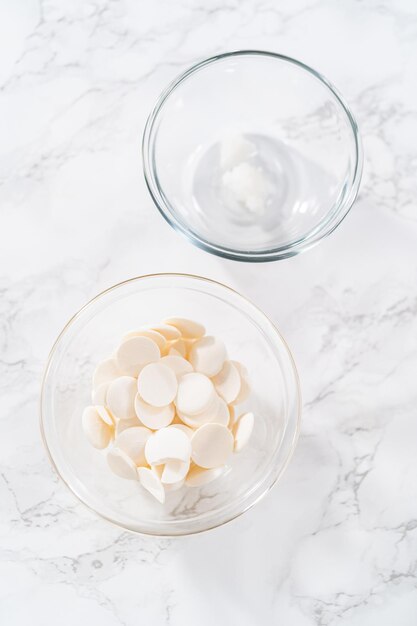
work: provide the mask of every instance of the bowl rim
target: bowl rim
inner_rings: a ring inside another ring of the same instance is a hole
[[[136,276],[117,283],[99,293],[88,301],[69,319],[56,338],[50,350],[44,369],[41,382],[41,390],[39,400],[39,426],[43,444],[51,464],[59,478],[76,498],[80,502],[96,515],[122,530],[131,532],[136,535],[164,538],[172,538],[199,534],[223,526],[237,518],[257,504],[267,494],[283,475],[288,466],[295,451],[300,434],[302,407],[302,400],[300,379],[293,355],[285,339],[270,318],[254,303],[236,290],[219,281],[195,274],[168,272],[161,272]],[[225,289],[240,297],[256,309],[268,322],[280,340],[288,355],[294,377],[296,392],[296,417],[294,431],[288,452],[280,470],[274,475],[273,479],[255,499],[249,503],[238,512],[216,524],[212,524],[202,529],[174,533],[154,532],[133,528],[119,523],[110,517],[98,511],[91,505],[84,498],[62,475],[54,459],[45,434],[44,423],[44,413],[43,409],[45,397],[45,385],[59,342],[69,328],[84,312],[88,308],[105,295],[127,284],[146,279],[159,277],[188,278],[212,284]]]
[[[143,173],[148,190],[156,207],[167,222],[196,246],[215,255],[232,260],[251,262],[260,262],[273,261],[288,258],[310,249],[332,233],[347,215],[358,194],[363,171],[363,148],[357,122],[345,99],[330,81],[319,72],[303,62],[289,56],[270,51],[250,49],[242,49],[212,56],[197,62],[173,79],[161,93],[147,119],[142,138],[142,153]],[[159,184],[155,156],[155,142],[159,115],[171,94],[189,77],[207,66],[229,58],[247,57],[248,56],[272,58],[292,64],[312,75],[328,89],[339,104],[347,117],[354,141],[355,151],[355,166],[350,188],[342,202],[334,204],[317,226],[304,236],[287,244],[263,250],[255,251],[226,247],[204,238],[192,230],[178,217]]]

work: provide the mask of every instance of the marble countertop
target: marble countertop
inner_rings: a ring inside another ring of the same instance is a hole
[[[0,4],[0,195],[1,217],[0,273],[1,416],[0,427],[0,621],[6,626],[64,626],[76,624],[174,626],[251,626],[257,624],[292,626],[415,626],[417,622],[417,100],[417,7],[412,0],[319,1],[227,0],[101,0],[93,1],[23,0]],[[41,443],[38,425],[38,403],[41,374],[51,345],[68,318],[97,292],[130,276],[161,271],[193,272],[224,281],[255,301],[279,326],[294,352],[302,382],[304,401],[302,432],[295,456],[282,480],[257,507],[230,524],[201,536],[172,540],[154,540],[123,532],[98,518],[77,502],[52,470]],[[348,100],[360,124],[365,150],[364,177],[358,201],[339,229],[321,245],[299,257],[269,265],[250,265],[222,260],[196,249],[169,228],[154,208],[142,178],[139,145],[146,115],[159,92],[182,69],[201,58],[230,48],[266,48],[303,59],[331,79]]]

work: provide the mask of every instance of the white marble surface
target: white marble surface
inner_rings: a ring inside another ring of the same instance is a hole
[[[64,626],[73,624],[203,626],[255,625],[319,626],[417,625],[417,215],[417,7],[413,0],[320,1],[228,0],[109,0],[105,1],[5,0],[0,3],[0,196],[1,218],[0,273],[1,416],[0,425],[0,623],[9,626]],[[234,522],[206,535],[176,540],[154,540],[120,532],[79,505],[51,469],[40,440],[37,411],[41,373],[52,341],[73,312],[100,290],[130,276],[166,270],[198,273],[227,282],[255,301],[277,322],[293,349],[301,375],[305,405],[301,438],[295,457],[280,484],[258,506]],[[142,179],[139,144],[146,115],[161,88],[183,68],[206,55],[244,47],[271,49],[300,58],[325,73],[347,97],[361,125],[366,156],[364,178],[359,200],[344,223],[324,244],[302,256],[276,264],[252,266],[219,260],[193,247],[170,229],[153,207]]]

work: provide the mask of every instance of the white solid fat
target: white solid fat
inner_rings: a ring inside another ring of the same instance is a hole
[[[236,210],[236,206],[242,208],[253,215],[262,215],[265,213],[267,201],[273,190],[270,182],[261,168],[245,161],[230,169],[225,171],[222,176],[222,182],[225,192],[226,202],[232,210]]]
[[[246,139],[241,135],[233,135],[223,140],[220,147],[220,164],[222,169],[225,170],[231,169],[240,163],[245,161],[256,154],[256,147],[253,143]]]

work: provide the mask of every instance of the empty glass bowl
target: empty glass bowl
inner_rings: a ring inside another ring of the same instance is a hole
[[[51,352],[44,377],[41,401],[41,427],[45,444],[56,470],[67,485],[80,500],[103,517],[126,529],[152,535],[171,536],[195,533],[218,526],[238,516],[258,501],[282,474],[294,450],[298,434],[300,414],[300,397],[298,377],[290,351],[278,331],[259,309],[233,290],[219,283],[195,276],[172,274],[159,274],[132,279],[111,288],[96,297],[71,319],[58,338]],[[135,481],[124,480],[114,475],[108,467],[105,454],[90,447],[81,428],[81,417],[84,407],[91,403],[91,380],[94,369],[98,362],[112,354],[125,332],[145,324],[160,321],[171,315],[193,318],[204,323],[208,332],[224,339],[230,356],[244,363],[249,371],[253,392],[246,405],[254,411],[256,420],[251,440],[244,450],[234,456],[226,473],[214,482],[202,488],[186,488],[168,494],[165,504],[161,505]]]
[[[163,92],[148,119],[143,138],[143,154],[144,172],[148,187],[157,207],[170,224],[203,249],[224,257],[246,261],[267,261],[289,257],[309,248],[331,233],[347,214],[358,192],[362,169],[362,151],[356,123],[347,105],[331,84],[317,72],[299,61],[274,53],[255,51],[240,51],[217,56],[199,63],[182,74]]]

